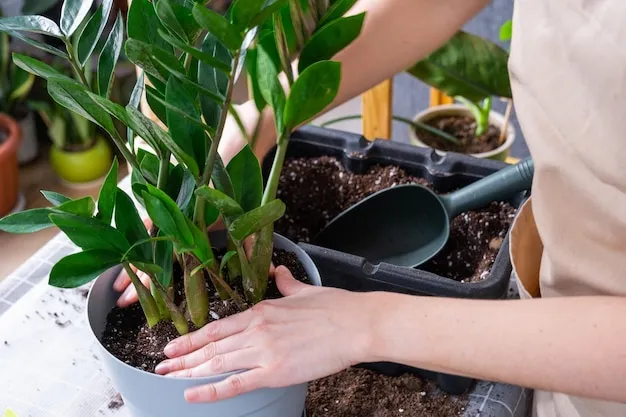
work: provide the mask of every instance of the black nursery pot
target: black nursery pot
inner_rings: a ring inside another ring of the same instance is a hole
[[[444,193],[467,185],[507,166],[504,162],[476,158],[461,154],[449,153],[443,156],[428,148],[422,148],[385,140],[368,141],[360,135],[329,129],[307,126],[293,133],[287,152],[287,157],[310,157],[335,156],[347,170],[356,173],[364,173],[373,165],[393,165],[401,168],[411,175],[429,181],[438,191]],[[298,243],[313,260],[319,269],[323,285],[355,291],[385,291],[415,295],[481,299],[497,299],[506,297],[512,267],[509,254],[508,231],[487,277],[479,282],[464,283],[419,269],[401,267],[384,263],[373,265],[364,258],[306,243]],[[459,394],[467,390],[471,384],[471,379],[450,375],[424,371],[397,364],[378,363],[361,365],[388,375],[397,375],[407,371],[416,372],[425,377],[435,379],[443,390],[453,394]],[[264,179],[268,177],[275,151],[273,148],[263,162]],[[521,193],[507,202],[517,209],[526,197],[526,193]]]

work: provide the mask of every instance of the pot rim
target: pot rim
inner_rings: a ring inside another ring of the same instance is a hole
[[[105,351],[109,357],[128,370],[137,372],[161,379],[170,381],[175,380],[179,380],[196,381],[203,384],[220,381],[230,376],[248,371],[248,369],[238,370],[209,376],[199,377],[192,377],[176,378],[169,376],[161,375],[136,368],[126,363],[118,358],[106,349],[97,335],[93,328],[89,312],[90,312],[89,305],[94,301],[94,297],[90,287],[85,310],[85,314],[89,330],[101,349]],[[323,285],[317,267],[309,255],[299,246],[283,236],[274,232],[274,245],[277,241],[283,244],[287,243],[292,246],[293,252],[297,254],[299,261],[302,257],[309,260],[311,264],[315,267],[314,271],[315,273],[313,277],[308,277],[319,286]],[[114,273],[117,275],[123,268],[119,265],[106,271],[93,281],[94,283],[104,275],[108,273]]]
[[[472,114],[464,104],[457,103],[434,106],[421,111],[412,120],[420,123],[435,117],[440,111],[468,115]],[[470,155],[474,157],[486,159],[496,155],[510,148],[513,144],[516,138],[516,133],[514,128],[510,122],[507,128],[507,132],[506,139],[502,145],[490,151],[479,153],[467,153],[464,155]],[[420,140],[417,135],[413,126],[409,126],[408,129],[411,142],[420,146],[431,148],[437,152],[445,154],[448,151],[443,151],[429,146]],[[497,126],[501,129],[504,124],[504,114],[491,109],[489,117],[489,122]]]
[[[4,159],[4,155],[11,153],[16,153],[19,147],[21,140],[21,128],[14,118],[4,113],[0,113],[0,129],[6,133],[6,139],[0,143],[0,160]]]

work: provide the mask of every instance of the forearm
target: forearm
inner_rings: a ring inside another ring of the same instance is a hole
[[[348,16],[366,11],[366,16],[361,34],[355,41],[332,59],[342,63],[342,81],[337,97],[327,110],[331,109],[358,95],[407,68],[420,59],[425,57],[444,43],[468,20],[487,4],[488,0],[361,0],[348,12]],[[261,116],[262,123],[255,150],[257,156],[261,157],[275,144],[276,134],[270,109],[266,109]],[[249,135],[253,130],[260,115],[252,102],[248,102],[240,107],[240,113]],[[245,144],[243,137],[236,137],[220,145],[220,153],[225,162],[231,159]],[[287,90],[286,79],[283,84]]]
[[[366,361],[391,361],[409,364],[417,367],[539,389],[626,403],[626,320],[626,297],[579,297],[530,300],[488,301],[449,299],[376,293],[375,297],[386,306],[385,314],[374,319],[374,337]]]

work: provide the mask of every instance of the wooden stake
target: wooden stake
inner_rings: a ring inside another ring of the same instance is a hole
[[[510,119],[511,113],[512,113],[513,101],[509,99],[508,101],[507,99],[507,106],[505,112],[504,119],[504,123],[502,128],[500,134],[498,141],[498,146],[501,146],[504,142],[508,132],[508,127]]]
[[[369,140],[380,139],[391,139],[392,113],[393,78],[385,81],[366,92],[362,95],[363,131],[363,136]]]

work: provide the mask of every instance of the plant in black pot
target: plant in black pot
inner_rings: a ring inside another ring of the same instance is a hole
[[[306,16],[315,10],[315,20],[331,24],[342,19],[329,11],[327,2],[298,3],[279,1],[266,5],[266,0],[236,0],[225,17],[196,2],[133,0],[128,15],[128,39],[124,42],[122,18],[119,14],[100,56],[94,89],[85,77],[85,64],[100,36],[112,1],[106,1],[91,15],[91,1],[65,0],[60,24],[39,16],[25,16],[0,20],[0,30],[15,33],[34,31],[60,39],[67,49],[53,51],[71,64],[77,78],[69,77],[37,59],[15,53],[14,60],[23,69],[46,79],[49,95],[58,103],[106,130],[132,168],[132,192],[137,201],[144,206],[154,226],[148,233],[130,195],[116,186],[118,162],[114,162],[101,188],[97,204],[89,197],[73,200],[55,193],[43,192],[54,207],[27,211],[0,219],[0,229],[12,233],[29,233],[57,225],[81,250],[60,260],[52,269],[49,284],[68,289],[94,281],[88,301],[89,322],[102,347],[107,370],[134,416],[272,416],[301,417],[307,384],[285,388],[260,390],[221,402],[197,406],[185,403],[184,388],[233,377],[228,373],[200,379],[174,379],[155,375],[152,368],[161,360],[163,345],[178,335],[247,308],[276,294],[268,275],[272,259],[283,255],[302,265],[305,272],[298,278],[320,285],[319,273],[308,256],[293,243],[274,233],[274,222],[284,214],[285,204],[275,196],[291,131],[323,110],[335,97],[340,83],[340,64],[329,60],[328,51],[320,47],[307,47],[313,38],[302,45],[309,48],[309,62],[287,76],[288,95],[281,84],[275,62],[263,45],[256,48],[258,89],[276,114],[277,152],[265,188],[258,161],[247,145],[225,166],[217,151],[231,102],[233,87],[260,26],[271,21],[277,53],[288,55],[281,15],[297,9],[292,28],[303,34]],[[109,89],[122,45],[128,58],[143,70],[128,104],[121,105],[110,100]],[[121,268],[127,271],[139,294],[139,307],[121,310],[114,307],[118,295],[111,286]],[[115,128],[114,118],[129,129],[151,146],[150,152],[133,149]],[[137,109],[146,78],[150,82],[145,87],[152,112],[164,123],[167,131]],[[221,218],[226,230],[208,234],[207,227]],[[140,283],[136,268],[150,276],[149,288]],[[244,241],[251,241],[251,251],[244,250]]]

